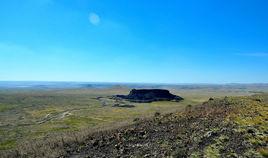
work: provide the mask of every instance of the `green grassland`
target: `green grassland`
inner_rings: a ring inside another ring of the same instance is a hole
[[[149,103],[126,103],[136,106],[132,108],[118,107],[113,106],[114,102],[108,97],[117,94],[127,94],[130,89],[118,87],[117,88],[101,89],[76,89],[54,90],[0,90],[0,150],[10,149],[27,140],[38,138],[45,138],[47,135],[64,133],[72,131],[80,131],[83,129],[91,129],[110,128],[122,125],[131,124],[136,118],[151,117],[157,112],[164,113],[179,111],[183,109],[188,105],[195,105],[207,100],[211,97],[238,96],[250,95],[254,93],[247,90],[209,89],[169,89],[173,93],[182,96],[185,100],[178,102],[170,102],[164,101]],[[97,98],[101,96],[101,100]]]

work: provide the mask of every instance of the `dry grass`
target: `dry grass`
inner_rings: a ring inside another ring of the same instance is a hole
[[[92,133],[105,130],[109,130],[131,124],[135,118],[147,118],[153,116],[155,112],[168,113],[182,110],[186,106],[190,104],[194,105],[206,100],[211,96],[220,97],[227,95],[248,95],[248,92],[231,92],[221,91],[217,93],[214,91],[192,90],[189,91],[185,90],[182,91],[172,90],[173,93],[185,97],[184,101],[179,103],[171,102],[158,102],[142,104],[135,104],[136,108],[115,108],[108,104],[108,106],[102,106],[100,102],[94,98],[101,96],[105,97],[110,95],[119,94],[124,94],[128,93],[128,89],[123,89],[118,89],[93,90],[85,89],[68,90],[52,91],[18,91],[0,92],[0,101],[1,111],[0,120],[1,125],[0,130],[0,149],[9,149],[16,148],[11,152],[1,152],[1,156],[11,155],[13,157],[20,155],[27,157],[45,157],[51,155],[52,157],[62,155],[67,152],[64,148],[68,147],[72,148],[73,145],[83,143],[88,137]],[[212,113],[221,113],[223,109],[218,108],[217,111],[210,111],[207,109],[196,111],[196,115],[208,115]],[[61,118],[61,114],[68,111],[71,115]],[[45,120],[46,117],[51,119]]]

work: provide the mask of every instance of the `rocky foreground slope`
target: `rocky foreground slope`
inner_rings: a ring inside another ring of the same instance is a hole
[[[29,157],[33,156],[40,157],[128,157],[203,157],[211,158],[222,157],[246,157],[250,158],[259,157],[268,157],[268,98],[266,94],[262,96],[240,97],[227,97],[220,99],[211,99],[201,105],[193,106],[188,106],[185,111],[163,115],[156,113],[154,118],[138,121],[133,125],[113,130],[97,132],[87,136],[82,140],[75,138],[71,141],[64,141],[54,142],[45,152],[41,144],[39,152],[28,152],[20,150],[13,152],[13,156],[22,157]]]

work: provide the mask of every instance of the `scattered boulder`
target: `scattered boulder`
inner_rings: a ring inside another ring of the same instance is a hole
[[[154,116],[157,117],[161,115],[159,112],[155,112]]]
[[[162,89],[132,89],[128,95],[117,95],[114,97],[119,98],[125,99],[131,102],[148,103],[155,101],[180,101],[184,99],[182,97],[171,94],[168,90]]]
[[[248,129],[247,132],[251,134],[255,134],[255,130],[252,128]]]
[[[215,99],[211,97],[210,99],[209,97],[209,101],[213,101]]]

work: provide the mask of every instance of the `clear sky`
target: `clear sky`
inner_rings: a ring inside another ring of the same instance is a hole
[[[132,82],[167,83],[247,83],[268,82],[268,0],[263,0],[0,0],[0,80],[69,81]]]

